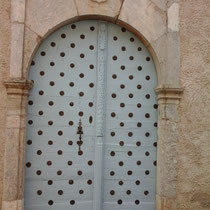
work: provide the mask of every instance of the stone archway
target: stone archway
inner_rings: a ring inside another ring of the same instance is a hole
[[[4,168],[4,185],[2,210],[15,209],[23,209],[24,164],[25,152],[24,143],[25,135],[25,112],[26,108],[25,104],[28,90],[31,86],[30,81],[27,81],[27,70],[34,53],[44,38],[50,33],[60,26],[72,21],[79,19],[91,18],[112,20],[112,21],[129,28],[143,40],[153,56],[158,72],[158,86],[156,90],[158,95],[159,112],[158,127],[158,157],[157,180],[157,209],[176,209],[176,156],[177,124],[177,108],[182,90],[179,85],[179,78],[178,74],[179,66],[179,45],[177,31],[178,33],[178,14],[173,10],[177,11],[178,3],[174,3],[168,9],[160,4],[161,11],[155,10],[155,4],[148,9],[148,1],[142,5],[136,0],[133,5],[129,5],[129,1],[107,1],[103,3],[99,3],[92,1],[87,1],[86,7],[82,5],[82,1],[76,1],[76,5],[73,1],[68,1],[68,5],[64,4],[64,0],[57,4],[45,1],[45,7],[40,7],[44,2],[31,1],[26,4],[24,0],[19,8],[12,2],[12,12],[11,16],[12,26],[11,50],[10,59],[10,78],[5,83],[8,95],[7,107],[6,142]],[[166,24],[166,17],[169,18],[167,27]],[[136,18],[142,16],[141,21]],[[71,8],[71,13],[67,8]],[[39,18],[43,21],[38,22]],[[26,16],[24,16],[25,12],[26,7]],[[176,20],[171,22],[170,19]],[[55,11],[57,15],[54,17]],[[165,12],[168,12],[168,17]]]

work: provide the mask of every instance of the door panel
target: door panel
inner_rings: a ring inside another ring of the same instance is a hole
[[[138,38],[125,29],[111,23],[93,20],[91,21],[82,21],[64,26],[52,34],[42,43],[33,60],[30,68],[29,79],[34,80],[34,86],[29,95],[27,115],[27,138],[25,190],[25,210],[70,209],[101,210],[120,209],[133,210],[137,209],[150,210],[155,210],[155,178],[157,127],[157,103],[154,89],[157,83],[155,68],[152,60],[146,48]],[[82,130],[80,142],[79,140],[80,134],[77,130]]]
[[[84,22],[65,26],[51,35],[41,46],[34,58],[30,71],[29,79],[34,80],[34,86],[30,93],[28,111],[28,116],[27,139],[33,141],[27,145],[26,168],[25,209],[83,209],[92,209],[93,191],[93,172],[94,152],[95,128],[95,107],[96,85],[97,33],[97,21],[91,21],[90,23]],[[79,137],[77,131],[78,123],[81,118],[83,132],[82,139],[83,143],[80,152],[77,143]]]
[[[155,173],[156,147],[153,146],[157,139],[156,128],[153,124],[157,122],[156,99],[154,89],[157,85],[155,67],[147,50],[140,40],[131,33],[123,28],[110,24],[108,30],[108,47],[107,70],[107,86],[106,109],[105,153],[104,170],[105,175],[104,184],[104,210],[115,209],[155,209]]]

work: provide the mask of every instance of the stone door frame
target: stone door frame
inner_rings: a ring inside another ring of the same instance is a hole
[[[70,9],[65,14],[65,9],[66,5],[57,5],[62,12],[54,16],[54,6],[47,1],[49,4],[45,13],[45,18],[48,17],[48,21],[36,23],[36,15],[43,16],[42,9],[33,12],[35,5],[31,5],[24,0],[11,0],[11,15],[10,72],[8,80],[4,82],[7,92],[6,141],[4,159],[4,168],[2,210],[24,210],[24,182],[25,160],[26,116],[27,100],[28,92],[32,85],[31,81],[27,80],[28,70],[32,59],[36,51],[42,42],[47,36],[58,28],[68,23],[86,19],[99,19],[113,22],[126,28],[132,32],[141,39],[149,51],[154,61],[156,67],[158,79],[158,85],[156,90],[158,101],[158,138],[157,167],[156,210],[177,210],[177,204],[176,198],[177,172],[176,164],[177,160],[177,149],[176,144],[178,137],[178,115],[177,111],[183,90],[179,84],[179,34],[178,19],[179,3],[174,1],[167,7],[161,8],[161,12],[155,12],[155,6],[150,6],[146,10],[139,4],[137,0],[134,1],[133,9],[128,0],[108,0],[100,1],[88,0],[91,5],[88,11],[79,5],[80,0],[70,1]],[[148,28],[152,25],[155,25],[156,20],[163,20],[157,28]],[[141,23],[140,14],[146,12],[147,17]],[[112,4],[114,8],[110,9],[110,2],[118,2]],[[140,8],[137,11],[136,7]],[[114,13],[115,9],[117,13]]]

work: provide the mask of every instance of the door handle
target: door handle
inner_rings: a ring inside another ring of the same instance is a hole
[[[81,119],[80,119],[78,124],[77,133],[79,136],[79,141],[78,139],[77,143],[79,147],[79,155],[81,152],[81,147],[83,143],[82,138],[83,131]]]

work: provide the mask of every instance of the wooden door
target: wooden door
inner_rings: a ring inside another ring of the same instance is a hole
[[[46,210],[50,209],[57,210],[75,209],[80,210],[107,210],[116,209],[135,210],[133,209],[155,210],[156,155],[157,125],[157,103],[154,89],[157,83],[155,68],[149,52],[139,39],[127,30],[111,23],[94,20],[88,20],[66,25],[55,32],[44,41],[37,52],[31,64],[29,78],[34,81],[34,86],[29,95],[27,117],[27,138],[25,192],[25,210]]]

